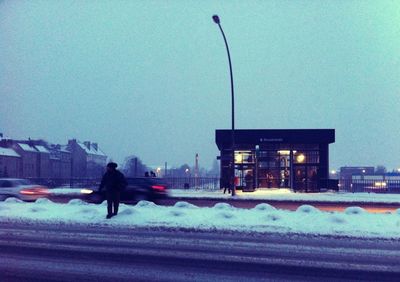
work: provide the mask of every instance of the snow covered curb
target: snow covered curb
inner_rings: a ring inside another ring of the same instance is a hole
[[[325,202],[348,203],[369,203],[392,204],[400,204],[400,194],[388,194],[366,193],[328,192],[320,193],[295,193],[287,189],[259,189],[254,192],[247,192],[237,191],[237,196],[232,196],[229,194],[223,194],[223,190],[217,191],[187,190],[177,189],[171,189],[170,193],[172,197],[181,199],[188,198],[218,199],[241,200],[262,200],[277,201],[310,202]]]
[[[148,227],[183,228],[205,230],[225,230],[255,232],[282,233],[291,233],[321,235],[346,236],[369,238],[400,238],[400,208],[396,212],[385,214],[373,214],[365,212],[362,208],[354,207],[347,208],[344,213],[330,212],[323,212],[309,205],[304,205],[293,211],[279,210],[265,203],[257,205],[254,209],[246,209],[236,208],[226,203],[219,203],[210,208],[206,207],[200,208],[186,202],[177,202],[173,207],[158,206],[151,202],[143,201],[134,206],[122,204],[118,215],[109,220],[105,219],[106,209],[106,203],[98,204],[91,204],[75,199],[66,204],[54,203],[47,199],[40,199],[32,203],[24,203],[14,198],[10,198],[0,204],[0,222],[22,222],[31,221],[43,224],[68,224],[109,225],[117,227],[129,226]]]

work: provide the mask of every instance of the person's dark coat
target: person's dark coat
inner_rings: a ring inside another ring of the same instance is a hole
[[[107,171],[103,176],[99,189],[99,191],[101,191],[105,188],[106,191],[111,192],[120,192],[124,190],[127,184],[124,176],[120,171],[116,170],[110,170],[112,171]]]

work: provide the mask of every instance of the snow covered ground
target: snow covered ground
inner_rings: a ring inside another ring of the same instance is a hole
[[[319,193],[295,193],[288,189],[259,189],[253,192],[243,192],[240,190],[237,191],[237,195],[233,198],[240,199],[274,200],[291,201],[304,201],[327,202],[344,202],[348,203],[355,202],[386,203],[398,203],[400,207],[400,194],[388,194],[366,193],[329,192]],[[219,199],[217,198],[226,199],[233,197],[229,194],[223,194],[223,190],[211,191],[193,190],[171,189],[171,195],[175,197],[181,197],[208,198]]]
[[[43,223],[105,225],[149,227],[161,227],[186,228],[208,230],[235,230],[257,232],[272,232],[335,235],[363,237],[400,238],[400,208],[392,213],[382,214],[368,213],[358,207],[349,207],[343,212],[326,212],[320,211],[309,205],[304,205],[293,211],[279,210],[267,204],[260,204],[252,209],[245,209],[235,208],[225,203],[219,203],[212,207],[204,207],[200,208],[183,201],[177,202],[173,207],[158,206],[151,202],[143,201],[134,206],[122,204],[118,215],[110,219],[106,219],[106,203],[98,204],[90,204],[74,198],[66,204],[55,203],[43,198],[31,203],[22,202],[14,198],[10,198],[0,203],[0,222],[34,222]]]

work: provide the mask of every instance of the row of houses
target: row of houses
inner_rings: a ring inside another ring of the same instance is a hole
[[[75,139],[70,139],[66,145],[55,144],[51,144],[43,140],[15,140],[0,137],[0,177],[31,178],[45,178],[58,179],[81,178],[99,178],[103,172],[107,161],[107,155],[99,148],[97,143],[93,143],[89,141],[84,142],[80,142]]]

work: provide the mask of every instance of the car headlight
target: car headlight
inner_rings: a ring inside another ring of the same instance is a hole
[[[84,188],[85,189],[82,189],[80,190],[81,194],[89,194],[93,193],[93,190]]]

